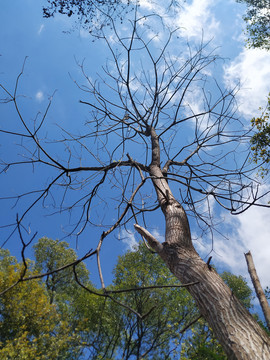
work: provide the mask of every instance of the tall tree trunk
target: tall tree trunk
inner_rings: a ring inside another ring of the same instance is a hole
[[[149,170],[157,195],[158,200],[165,217],[166,227],[165,242],[162,244],[155,239],[147,230],[138,225],[135,225],[136,230],[145,237],[151,247],[160,255],[171,271],[183,284],[193,282],[199,282],[187,288],[195,300],[196,304],[202,315],[213,330],[215,335],[220,342],[229,358],[229,359],[256,360],[270,360],[270,340],[268,336],[248,312],[241,304],[228,287],[219,276],[216,271],[207,265],[201,258],[196,251],[192,243],[190,230],[188,220],[185,211],[179,202],[174,198],[160,167],[160,152],[158,136],[153,128],[151,129],[152,149],[152,161],[150,165]]]
[[[264,314],[268,329],[270,330],[270,308],[267,300],[263,290],[258,276],[256,270],[251,252],[249,250],[249,252],[245,254],[245,256],[248,268],[249,273],[259,301]]]

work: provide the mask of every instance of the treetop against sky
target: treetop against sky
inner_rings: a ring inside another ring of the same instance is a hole
[[[57,160],[69,158],[69,151],[74,150],[76,157],[71,160],[73,166],[82,157],[85,165],[93,154],[97,154],[95,164],[100,163],[111,156],[115,162],[122,160],[120,151],[106,154],[94,138],[88,141],[88,159],[86,149],[67,145],[64,149],[62,140],[81,134],[82,127],[92,116],[91,109],[78,101],[89,102],[89,82],[93,84],[103,76],[102,67],[114,77],[113,60],[108,45],[116,49],[115,36],[110,26],[104,30],[110,42],[93,39],[86,29],[75,22],[75,18],[58,14],[48,19],[42,18],[42,8],[47,1],[28,0],[27,2],[5,2],[2,6],[0,26],[0,83],[10,90],[14,90],[16,79],[25,61],[24,69],[17,88],[18,102],[22,110],[21,115],[30,123],[42,124],[42,118],[46,113],[45,126],[41,131],[47,148],[55,154]],[[138,12],[159,12],[163,18],[163,26],[150,45],[155,56],[168,37],[167,26],[171,29],[179,28],[168,48],[172,60],[178,56],[177,64],[196,52],[203,43],[210,42],[204,50],[213,57],[219,55],[224,58],[203,69],[200,76],[200,82],[206,81],[206,89],[216,101],[220,95],[214,81],[215,78],[223,89],[239,87],[236,97],[239,115],[244,129],[249,127],[251,119],[266,100],[270,75],[269,64],[270,54],[263,50],[245,49],[244,44],[242,15],[245,7],[232,1],[227,1],[195,0],[184,3],[181,9],[173,15],[154,3],[142,2]],[[215,231],[213,239],[208,233],[201,241],[201,229],[197,227],[194,219],[190,217],[193,238],[198,240],[194,242],[202,257],[206,257],[214,246],[214,262],[238,274],[246,274],[246,268],[243,252],[251,250],[264,286],[269,285],[268,272],[269,245],[268,241],[270,230],[268,209],[255,207],[236,217],[230,215],[210,198],[200,209],[202,213],[210,210],[216,214],[214,221],[217,228],[226,238]],[[14,224],[16,213],[22,214],[33,201],[37,193],[30,197],[24,196],[17,201],[14,196],[28,192],[30,188],[44,189],[55,173],[32,172],[32,163],[26,166],[27,171],[22,171],[20,167],[8,168],[2,162],[1,198],[8,197],[1,207],[1,225]],[[38,237],[62,238],[74,230],[77,221],[68,211],[58,214],[56,205],[61,199],[60,190],[52,197],[48,194],[41,205],[37,205],[26,219],[24,226],[33,232],[38,231]],[[91,213],[96,226],[76,228],[77,233],[84,229],[81,238],[69,238],[72,246],[77,247],[80,257],[95,246],[102,231],[101,224],[109,225],[112,220],[116,221],[119,214],[105,202],[120,185],[115,181],[101,191],[99,200],[95,203]],[[102,263],[110,269],[118,254],[136,243],[137,239],[132,226],[128,225],[105,242],[101,256]],[[11,141],[7,134],[1,133],[0,158],[12,161],[20,151],[20,161],[29,157],[28,139],[21,142],[18,138]],[[186,94],[185,114],[200,113],[208,96],[203,97],[195,85]],[[19,131],[14,110],[10,104],[1,104],[1,130],[8,124],[9,131]],[[163,219],[157,213],[151,220],[151,228],[161,239],[164,232]],[[19,239],[16,232],[4,245],[17,255]],[[155,18],[146,20],[153,28],[145,26],[144,36],[150,40],[155,32]],[[128,18],[133,16],[131,11],[119,26],[119,35],[124,36],[129,27]],[[140,74],[143,65],[147,67],[146,57],[135,56],[134,61],[138,60],[136,73]],[[194,122],[185,126],[185,140],[190,139],[195,127]],[[145,157],[145,152],[134,142],[130,148],[140,158]],[[2,244],[7,240],[12,227],[3,227],[1,236]],[[109,144],[105,144],[109,152],[119,141],[118,136],[112,136]],[[90,176],[84,181],[85,190],[95,179]],[[149,186],[144,194],[147,198],[154,194]],[[172,152],[181,140],[180,136],[173,142]],[[152,79],[153,73],[144,76],[146,83]],[[105,282],[110,282],[111,276],[105,272]],[[81,185],[78,177],[75,186],[79,191]],[[237,156],[244,156],[240,145]],[[118,117],[126,114],[118,109]],[[72,194],[71,201],[76,202],[76,197]],[[207,147],[207,154],[211,154],[211,149]],[[94,271],[91,261],[89,270]],[[1,100],[6,95],[1,91]],[[27,257],[32,254],[29,247]],[[105,97],[110,93],[105,89]],[[269,186],[266,179],[265,190]],[[97,210],[102,209],[102,217]],[[101,80],[100,86],[106,88]],[[139,87],[138,96],[143,89]]]

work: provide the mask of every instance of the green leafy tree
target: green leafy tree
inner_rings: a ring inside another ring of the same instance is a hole
[[[118,358],[155,359],[178,359],[183,335],[182,331],[194,318],[198,317],[198,312],[190,295],[184,288],[174,287],[172,286],[176,285],[180,286],[180,282],[173,276],[163,262],[157,255],[153,255],[142,242],[138,247],[137,251],[130,251],[118,258],[118,262],[115,268],[114,273],[113,290],[135,289],[135,291],[121,293],[116,297],[120,302],[128,304],[132,309],[143,315],[143,320],[135,314],[120,307],[116,313],[122,327],[120,338],[118,353],[122,355]],[[163,288],[164,285],[172,287]],[[149,288],[154,285],[157,288]],[[143,291],[139,288],[147,288]]]
[[[67,320],[71,333],[76,332],[81,342],[81,349],[85,349],[92,359],[123,359],[141,359],[172,359],[179,356],[182,336],[182,329],[198,316],[198,312],[191,297],[186,290],[178,287],[161,288],[164,284],[181,286],[159,257],[151,253],[144,244],[140,244],[137,251],[131,251],[119,257],[118,262],[114,270],[114,281],[110,288],[112,300],[105,297],[104,301],[92,294],[91,291],[99,292],[91,284],[88,278],[89,274],[82,263],[77,270],[79,279],[90,291],[86,292],[75,282],[71,267],[64,271],[47,276],[45,282],[51,302],[56,304],[61,316]],[[67,243],[45,238],[41,238],[35,247],[36,264],[35,268],[45,273],[77,260],[74,251],[68,247]],[[158,287],[153,289],[140,289],[152,286]],[[119,304],[127,305],[128,309]],[[143,314],[142,318],[136,314]]]
[[[81,350],[77,356],[86,349],[91,353],[93,359],[101,352],[104,345],[104,339],[107,339],[105,334],[110,331],[101,328],[100,318],[106,306],[98,297],[86,291],[75,281],[73,267],[68,267],[62,271],[53,272],[66,265],[74,263],[78,258],[74,250],[70,248],[68,242],[55,240],[43,237],[37,243],[34,247],[35,252],[35,269],[40,273],[51,273],[46,276],[44,281],[51,304],[55,305],[60,316],[64,320],[68,323],[70,333],[76,333],[78,337],[78,344],[72,344],[73,357],[77,347]],[[76,267],[76,274],[79,281],[90,290],[97,292],[89,278],[90,275],[84,263],[79,263]]]
[[[93,360],[106,359],[179,359],[179,352],[183,359],[221,359],[227,359],[222,348],[203,318],[194,322],[200,315],[191,296],[185,288],[179,288],[180,283],[170,272],[162,260],[146,248],[141,242],[135,251],[130,251],[119,257],[115,267],[113,284],[106,290],[110,298],[106,297],[102,300],[91,292],[103,294],[93,287],[89,279],[89,272],[82,263],[78,268],[78,279],[90,291],[86,291],[75,282],[72,269],[68,268],[64,272],[54,273],[41,280],[23,282],[6,293],[1,299],[1,345],[0,354],[2,359],[45,359],[49,358],[84,359],[86,355]],[[49,272],[77,259],[75,253],[66,243],[42,237],[35,246],[36,262],[28,262],[30,268],[27,272],[28,276]],[[23,267],[7,250],[0,250],[1,291],[16,282]],[[247,309],[251,308],[252,292],[243,278],[224,271],[221,277]],[[50,278],[54,274],[54,279]]]
[[[1,356],[5,359],[13,358],[26,359],[60,358],[71,359],[83,358],[85,350],[91,359],[131,359],[135,358],[154,359],[174,359],[179,351],[183,334],[181,330],[195,318],[198,314],[191,297],[185,289],[173,288],[162,288],[163,285],[180,285],[157,255],[151,254],[144,244],[140,244],[136,252],[129,252],[119,258],[114,271],[115,278],[110,290],[112,292],[114,301],[106,298],[102,301],[90,292],[98,292],[89,281],[89,273],[83,263],[77,266],[77,277],[90,291],[87,292],[75,282],[72,269],[68,268],[60,272],[53,272],[57,269],[76,260],[76,255],[66,242],[55,241],[47,238],[41,238],[35,246],[36,261],[31,263],[31,270],[26,271],[28,276],[44,273],[51,273],[44,278],[43,282],[39,280],[22,282],[4,295],[1,300],[1,313],[3,320],[1,324]],[[0,290],[5,289],[16,282],[23,268],[23,264],[18,264],[15,258],[10,256],[8,251],[2,249],[0,266],[1,272],[6,274],[0,278],[5,279]],[[144,319],[119,304],[125,304],[139,314],[144,314]],[[152,286],[158,287],[144,289]]]
[[[227,271],[224,271],[221,275],[221,276],[224,281],[230,288],[235,296],[237,297],[247,310],[249,310],[253,308],[252,302],[253,298],[252,291],[250,287],[248,286],[247,282],[241,275],[239,276],[234,275]]]
[[[246,31],[248,36],[247,43],[249,47],[256,48],[263,48],[269,50],[270,48],[270,0],[236,0],[239,2],[246,3],[247,7],[247,11],[243,18],[247,23],[246,27]]]
[[[29,360],[40,359],[58,359],[63,358],[67,359],[72,358],[70,351],[72,343],[77,342],[77,335],[70,333],[68,324],[57,312],[55,306],[50,303],[45,286],[39,281],[23,281],[1,296],[0,301],[1,318],[0,325],[0,358],[4,360],[7,359],[25,359]],[[24,265],[17,262],[14,257],[10,257],[8,251],[1,249],[0,274],[0,291],[4,290],[13,285],[19,278]],[[27,270],[27,276],[38,274],[32,268],[32,264],[28,261],[29,270]]]
[[[62,271],[52,272],[64,266],[72,263],[77,260],[77,255],[73,249],[69,248],[69,244],[64,241],[58,241],[43,237],[38,242],[34,247],[35,259],[35,268],[38,273],[51,273],[45,277],[47,278],[45,282],[51,303],[54,303],[54,297],[65,297],[67,293],[75,295],[80,288],[74,279],[73,267],[68,267]],[[76,273],[81,282],[89,282],[89,273],[84,264],[82,262],[76,266]]]
[[[46,4],[43,8],[43,18],[50,18],[60,14],[68,17],[72,17],[76,19],[79,26],[96,35],[101,33],[106,26],[112,27],[112,20],[118,21],[122,24],[127,14],[131,12],[140,6],[140,0],[101,0],[97,1],[91,0],[47,0]],[[162,5],[163,5],[165,9],[178,8],[183,1],[175,0],[165,0]],[[148,0],[149,3],[156,3],[152,0]]]
[[[251,121],[252,125],[255,129],[256,133],[252,136],[251,143],[251,148],[253,155],[252,160],[256,163],[262,163],[260,170],[260,174],[262,177],[268,174],[269,170],[268,165],[270,161],[270,125],[269,121],[270,109],[270,93],[267,100],[267,105],[265,109],[259,108],[262,112],[260,117],[254,118]]]

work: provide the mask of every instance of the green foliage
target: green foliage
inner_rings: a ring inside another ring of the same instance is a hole
[[[54,304],[61,319],[65,321],[69,327],[69,332],[76,335],[78,339],[77,343],[71,344],[72,359],[75,358],[75,353],[80,358],[79,354],[88,344],[92,344],[99,330],[99,319],[103,310],[103,303],[95,296],[87,292],[77,284],[74,277],[73,268],[72,266],[58,272],[53,273],[45,277],[45,283],[47,291],[51,304]],[[68,242],[53,240],[45,237],[40,239],[34,247],[35,253],[35,269],[40,273],[47,273],[72,263],[78,259],[74,250],[70,248]],[[76,267],[76,272],[78,277],[81,282],[90,289],[96,290],[89,279],[89,272],[86,268],[85,264],[79,263]],[[102,337],[99,337],[99,341],[97,347],[98,351],[103,344]],[[96,349],[93,354],[97,353]]]
[[[130,313],[119,307],[117,311],[117,316],[125,328],[125,332],[121,336],[120,347],[118,351],[122,351],[122,357],[125,358],[126,354],[137,355],[139,359],[144,355],[143,359],[170,359],[179,358],[182,338],[181,329],[191,322],[198,314],[197,310],[191,297],[187,291],[183,288],[159,288],[150,290],[140,290],[122,294],[117,296],[118,300],[129,305],[133,309],[143,315],[148,314],[143,321],[134,314]],[[136,252],[129,252],[119,258],[114,273],[115,277],[114,282],[114,289],[123,289],[144,287],[149,286],[176,285],[180,285],[179,281],[173,276],[158,255],[152,255],[142,242]]]
[[[63,271],[50,274],[42,281],[26,281],[5,294],[2,300],[2,317],[6,320],[2,321],[1,352],[2,359],[9,358],[7,354],[15,355],[20,359],[40,359],[51,358],[80,359],[85,349],[91,359],[111,359],[124,358],[129,359],[141,357],[145,359],[171,359],[178,358],[182,339],[181,329],[197,316],[197,311],[191,298],[185,289],[173,288],[142,290],[112,294],[115,301],[99,298],[85,291],[75,283],[71,267]],[[114,271],[115,278],[110,290],[117,290],[162,285],[179,284],[158,256],[152,254],[141,244],[136,252],[129,252],[119,258],[118,263]],[[43,238],[35,246],[36,261],[32,264],[27,276],[39,273],[48,273],[76,260],[75,254],[66,243]],[[12,278],[1,285],[1,289],[5,289],[17,280],[22,267],[7,251],[2,251],[2,259],[0,266]],[[84,265],[80,264],[76,267],[81,280],[89,289],[94,289],[89,280],[89,274]],[[141,315],[146,315],[143,319],[121,306],[117,302],[123,303]],[[26,321],[25,308],[29,314]],[[10,328],[10,334],[5,330]],[[7,275],[1,278],[8,279]]]
[[[42,237],[34,247],[35,259],[35,270],[39,273],[47,273],[72,263],[77,260],[77,256],[74,250],[69,248],[69,244],[67,242],[54,240]],[[77,293],[80,288],[74,279],[73,267],[69,267],[65,269],[47,276],[45,282],[51,303],[58,300],[53,298],[56,296],[61,298],[65,298],[67,294]],[[89,273],[84,264],[81,263],[76,266],[76,271],[79,278],[82,283],[89,282]]]
[[[1,272],[5,272],[9,269],[10,265],[13,265],[17,263],[17,261],[15,257],[11,256],[9,250],[4,249],[0,249],[0,270]]]
[[[245,308],[249,310],[254,306],[251,303],[252,299],[253,299],[252,295],[252,291],[249,287],[246,280],[241,276],[236,276],[226,271],[221,274],[222,278],[226,284],[227,284],[234,294],[240,301],[245,307]]]
[[[263,48],[269,50],[270,48],[270,0],[237,0],[237,2],[247,3],[247,10],[246,15],[243,17],[247,24],[246,30],[248,37],[247,43],[249,47],[254,48]]]
[[[5,294],[1,296],[0,301],[1,318],[0,327],[0,359],[46,359],[50,358],[57,359],[61,357],[67,359],[70,351],[70,344],[76,340],[76,335],[69,332],[68,324],[60,318],[56,311],[55,306],[50,303],[44,285],[39,281],[35,280],[20,283]],[[14,284],[18,279],[22,270],[23,265],[18,263],[5,251],[1,251],[0,272],[0,292]],[[36,275],[35,271],[31,269],[31,263],[28,263],[30,270],[27,271],[27,276]]]
[[[184,343],[182,347],[181,355],[181,359],[186,360],[226,360],[227,358],[221,346],[218,341],[214,338],[212,330],[209,328],[203,319],[200,319],[192,328],[192,334]]]
[[[262,112],[261,116],[257,118],[253,118],[251,121],[252,125],[256,129],[256,133],[252,137],[251,142],[252,146],[251,149],[253,153],[253,157],[252,159],[255,163],[262,162],[263,164],[260,169],[260,174],[262,177],[268,174],[269,170],[266,165],[270,162],[270,125],[269,121],[270,107],[270,94],[269,92],[267,104],[265,111],[260,108]]]
[[[86,291],[75,282],[72,268],[67,268],[62,272],[49,274],[42,280],[24,281],[0,298],[1,317],[0,328],[0,359],[9,359],[85,359],[85,353],[91,360],[108,359],[140,359],[149,360],[178,359],[181,352],[181,359],[222,359],[227,359],[221,347],[202,318],[183,334],[181,330],[191,323],[199,314],[191,297],[186,289],[177,287],[162,288],[161,285],[179,285],[179,281],[172,275],[159,257],[148,250],[144,244],[140,244],[137,251],[129,252],[120,257],[114,271],[114,280],[109,293],[114,300],[96,296]],[[55,241],[47,238],[41,238],[35,246],[35,262],[28,261],[27,276],[49,272],[75,261],[76,255],[66,242]],[[6,250],[0,250],[0,290],[5,289],[16,282],[22,270],[23,264],[18,263]],[[251,305],[251,292],[244,279],[225,272],[221,276],[248,309]],[[80,280],[91,290],[100,291],[93,287],[89,279],[89,273],[84,264],[78,264],[77,269]],[[160,288],[138,289],[150,286],[160,286]],[[132,312],[118,303],[120,302],[134,311]],[[118,292],[135,288],[137,291]],[[142,315],[143,319],[136,314]]]

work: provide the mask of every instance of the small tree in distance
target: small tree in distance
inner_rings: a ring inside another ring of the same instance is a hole
[[[209,94],[207,68],[219,58],[211,52],[207,54],[205,45],[195,49],[188,47],[188,51],[176,56],[171,51],[171,43],[177,36],[177,32],[162,28],[163,37],[167,33],[167,39],[161,43],[157,33],[152,37],[153,29],[147,32],[149,19],[155,20],[155,15],[139,17],[137,13],[134,21],[130,23],[130,35],[121,35],[111,19],[114,36],[102,37],[111,51],[112,59],[104,68],[105,76],[98,82],[93,82],[86,74],[82,64],[81,68],[89,86],[82,86],[86,97],[80,102],[91,109],[90,119],[86,125],[86,132],[75,135],[64,129],[65,139],[58,142],[68,150],[68,158],[61,159],[59,154],[48,148],[42,136],[47,110],[41,121],[32,123],[24,119],[17,96],[20,74],[13,92],[2,86],[7,101],[13,101],[20,123],[20,130],[0,130],[8,136],[21,137],[23,146],[27,146],[31,154],[28,160],[8,162],[5,167],[32,164],[37,171],[47,169],[48,181],[44,188],[25,193],[36,197],[17,220],[16,226],[20,229],[33,209],[50,195],[57,203],[60,212],[70,211],[74,225],[70,234],[82,235],[89,225],[103,226],[98,244],[94,247],[94,242],[89,243],[90,251],[81,260],[91,256],[96,256],[103,294],[113,299],[113,295],[107,291],[103,277],[100,252],[104,242],[110,241],[110,235],[119,227],[129,228],[135,222],[135,229],[160,256],[174,275],[186,286],[193,297],[201,314],[208,323],[230,359],[270,359],[270,341],[268,337],[211,266],[209,262],[205,263],[197,253],[192,242],[188,214],[194,217],[203,232],[212,228],[212,215],[209,199],[213,198],[220,206],[234,214],[241,213],[259,200],[258,185],[252,179],[254,170],[247,160],[249,156],[246,152],[250,137],[237,115],[234,91],[223,91],[214,80],[211,85],[213,92]],[[166,227],[165,242],[161,243],[148,231],[155,226],[152,214],[157,214],[161,211],[164,216]],[[115,213],[113,221],[109,209]],[[72,263],[76,272],[77,261]],[[22,246],[27,246],[21,236]],[[135,313],[141,318],[146,314]]]

